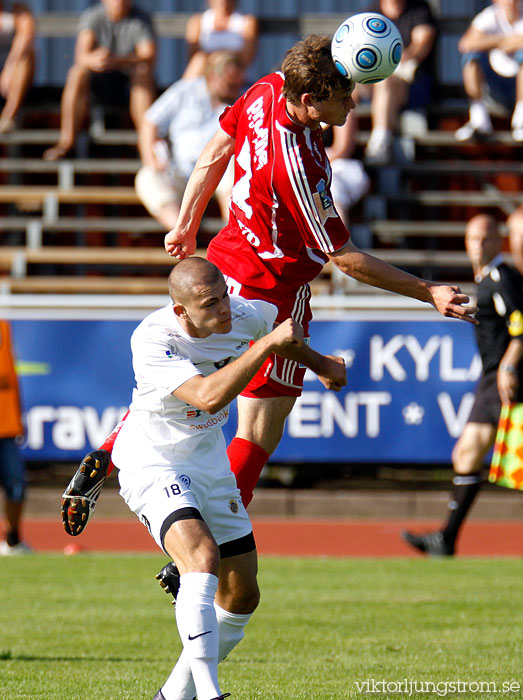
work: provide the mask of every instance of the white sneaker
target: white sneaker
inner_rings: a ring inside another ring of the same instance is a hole
[[[477,139],[485,139],[492,135],[493,130],[491,125],[485,125],[481,127],[476,127],[469,121],[464,125],[456,130],[454,135],[456,140],[462,142]]]
[[[514,112],[511,119],[512,137],[514,141],[519,143],[523,141],[523,101],[518,101],[515,107]]]
[[[11,556],[24,555],[33,553],[33,549],[26,543],[22,541],[19,542],[15,545],[9,546],[6,540],[0,542],[0,556]]]
[[[514,110],[511,121],[512,137],[515,142],[523,142],[523,100],[519,100],[516,104]]]
[[[392,138],[390,134],[381,134],[377,135],[372,133],[367,144],[364,157],[365,163],[378,166],[387,164],[390,160],[391,154]]]

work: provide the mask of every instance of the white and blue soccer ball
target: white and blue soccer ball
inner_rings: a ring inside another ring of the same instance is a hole
[[[403,43],[399,31],[394,23],[386,17],[377,13],[360,13],[347,18],[337,29],[332,40],[331,51],[334,62],[339,72],[345,77],[359,83],[376,83],[388,78],[394,71],[400,62],[403,50]]]

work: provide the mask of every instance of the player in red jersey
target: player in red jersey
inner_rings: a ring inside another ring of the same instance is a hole
[[[290,315],[303,324],[306,334],[311,317],[309,282],[319,274],[324,264],[330,260],[343,272],[360,281],[430,303],[443,315],[471,321],[474,309],[463,307],[469,300],[457,287],[421,280],[357,249],[349,240],[349,234],[335,210],[330,193],[331,171],[321,137],[321,123],[342,126],[354,105],[352,97],[353,83],[339,75],[332,61],[329,36],[310,36],[289,50],[282,65],[282,71],[260,79],[222,115],[219,131],[203,151],[186,189],[177,226],[164,237],[167,253],[181,260],[195,251],[195,241],[202,214],[231,156],[235,155],[235,180],[228,224],[211,242],[206,256],[224,272],[232,293],[273,302],[279,309],[278,321]],[[248,504],[263,465],[281,438],[285,420],[301,392],[304,370],[295,362],[272,357],[238,398],[238,430],[228,449],[232,469],[236,475],[244,503]]]
[[[344,273],[360,281],[432,304],[443,315],[471,321],[475,309],[463,306],[470,300],[457,287],[426,281],[409,274],[361,251],[349,241],[350,235],[334,207],[330,193],[331,171],[321,137],[321,123],[342,126],[355,105],[351,95],[355,84],[339,74],[330,55],[330,36],[310,36],[288,51],[281,70],[258,81],[222,115],[219,131],[204,149],[187,186],[176,227],[164,237],[167,253],[179,260],[195,253],[197,230],[206,207],[231,158],[235,155],[235,178],[228,225],[211,241],[207,256],[225,274],[231,293],[271,302],[279,308],[278,321],[291,316],[302,324],[306,335],[311,317],[309,283],[329,260]],[[345,368],[333,358],[323,358],[319,364],[310,356],[279,358],[271,357],[238,399],[238,431],[227,452],[246,506],[249,502],[263,466],[280,441],[286,419],[302,389],[304,370],[299,363],[311,365],[327,386],[335,387],[345,379]],[[112,435],[102,449],[110,451]],[[103,458],[106,452],[95,453]]]

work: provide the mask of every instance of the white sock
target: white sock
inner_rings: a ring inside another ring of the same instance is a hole
[[[228,655],[243,638],[244,634],[244,629],[253,614],[240,614],[230,613],[214,603],[219,631],[219,662],[225,659]],[[192,675],[187,653],[183,650],[178,662],[163,687],[162,692],[166,700],[192,700],[196,694],[196,690]]]
[[[219,606],[215,603],[214,605],[218,622],[219,632],[219,658],[220,662],[225,659],[228,655],[244,637],[244,629],[253,614],[238,614],[229,612]]]
[[[166,700],[192,700],[196,695],[196,687],[193,680],[190,665],[188,659],[188,654],[183,650],[175,666],[167,680],[161,689]]]
[[[180,588],[177,596],[176,609],[176,619],[179,632],[184,648],[184,653],[189,664],[196,688],[196,694],[200,700],[208,700],[218,697],[221,693],[218,682],[218,674],[217,670],[219,649],[219,639],[218,624],[214,607],[214,600],[217,590],[218,578],[212,574],[191,572],[180,576]]]
[[[492,126],[490,116],[486,107],[486,106],[482,100],[473,100],[470,105],[470,122],[472,127],[487,130],[491,129]]]
[[[512,129],[519,129],[523,128],[523,100],[519,100],[516,104],[512,117],[511,124]]]

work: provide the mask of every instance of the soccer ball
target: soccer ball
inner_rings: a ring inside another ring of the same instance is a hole
[[[337,69],[345,77],[359,83],[374,83],[382,81],[391,75],[400,62],[403,50],[403,43],[399,31],[394,23],[383,15],[376,13],[360,13],[347,18],[337,29],[332,39],[331,50],[332,56]]]

